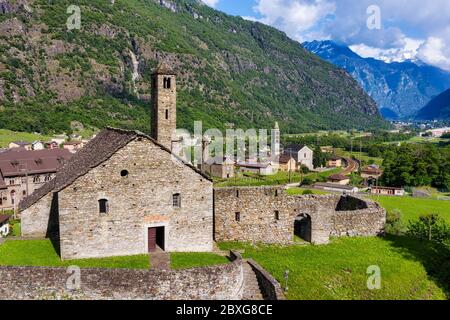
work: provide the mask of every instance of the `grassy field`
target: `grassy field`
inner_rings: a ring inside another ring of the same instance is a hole
[[[289,173],[280,171],[277,174],[268,176],[261,176],[253,175],[241,176],[234,178],[223,180],[225,179],[214,179],[215,186],[220,187],[245,186],[263,186],[282,185],[290,183],[300,183],[302,177],[299,172],[292,172],[289,179]],[[333,174],[339,173],[343,170],[339,168],[319,173],[314,172],[303,175],[303,178],[308,177],[315,180],[320,179],[324,179]]]
[[[312,194],[318,195],[322,195],[329,194],[329,193],[324,191],[311,189],[303,188],[291,188],[287,190],[286,189],[287,194],[292,195],[303,195],[305,191],[312,191]]]
[[[31,142],[36,141],[36,140],[47,141],[51,139],[50,137],[32,133],[16,132],[8,130],[2,129],[0,129],[0,148],[3,147],[7,147],[10,142],[17,141],[22,141]]]
[[[405,224],[410,220],[417,220],[420,215],[435,213],[441,215],[450,225],[450,201],[405,197],[374,196],[370,198],[379,203],[387,210],[390,211],[397,209],[402,212],[402,219]]]
[[[43,266],[66,267],[76,265],[82,268],[116,268],[139,269],[150,269],[150,260],[148,255],[142,255],[93,259],[85,259],[61,261],[52,244],[49,240],[8,240],[0,246],[0,266]],[[211,253],[175,253],[171,255],[172,268],[179,269],[221,264],[228,262],[227,258]]]
[[[352,155],[357,159],[369,164],[373,163],[378,165],[381,166],[383,162],[383,158],[374,157],[370,157],[367,153],[363,152],[359,152],[355,151],[353,153],[349,153],[351,152],[340,149],[336,149],[336,153],[340,156],[345,157],[349,157]],[[357,146],[355,146],[356,150]]]
[[[182,269],[196,267],[216,265],[229,263],[230,262],[226,257],[211,253],[171,253],[171,265],[173,269]]]
[[[269,246],[254,247],[250,245],[235,243],[221,243],[220,248],[228,250],[233,248],[245,250],[243,256],[247,258],[252,258],[260,264],[278,280],[285,287],[284,272],[289,269],[288,291],[287,295],[288,299],[301,300],[349,300],[404,299],[408,300],[423,299],[446,299],[446,294],[449,294],[450,260],[450,250],[446,247],[434,245],[428,242],[418,241],[403,237],[390,236],[385,238],[342,238],[333,240],[332,244],[321,246],[291,246],[287,247]],[[381,290],[368,290],[367,285],[367,268],[373,265],[379,266],[381,271]]]

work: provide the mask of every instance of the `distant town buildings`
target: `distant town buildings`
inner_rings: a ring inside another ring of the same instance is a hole
[[[335,183],[341,185],[346,185],[350,184],[350,178],[351,177],[340,174],[332,174],[328,179],[329,182],[331,183]]]
[[[421,134],[424,135],[427,133],[428,133],[434,138],[439,138],[443,136],[444,134],[449,133],[450,133],[450,127],[443,127],[445,128],[440,128],[428,130],[425,134]]]
[[[9,219],[10,219],[10,215],[0,215],[0,238],[5,237],[9,234],[10,230]]]
[[[337,156],[332,156],[328,161],[327,166],[331,168],[338,168],[342,167],[342,158]]]
[[[354,186],[344,185],[333,183],[317,183],[313,185],[314,190],[315,189],[322,190],[326,191],[344,193],[357,193],[359,192],[359,188]]]
[[[395,196],[403,196],[405,195],[405,191],[403,188],[383,187],[375,186],[370,188],[370,193],[374,195],[378,195]]]
[[[64,164],[70,158],[72,154],[66,150],[61,149],[47,150],[29,150],[22,148],[14,148],[7,151],[0,153],[0,209],[15,209],[21,200],[26,197],[44,184],[53,178],[58,168]]]
[[[304,145],[294,144],[293,144],[286,146],[284,149],[283,154],[293,156],[294,158],[297,163],[297,169],[301,169],[301,166],[305,166],[310,170],[314,170],[313,160],[313,156],[314,152],[308,146]]]

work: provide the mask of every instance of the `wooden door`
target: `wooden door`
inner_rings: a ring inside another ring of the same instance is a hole
[[[157,230],[156,228],[149,228],[148,231],[148,251],[151,252],[156,250],[156,246]]]

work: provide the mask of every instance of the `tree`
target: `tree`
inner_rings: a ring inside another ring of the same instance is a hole
[[[446,241],[450,240],[450,228],[447,224],[443,218],[436,214],[430,214],[421,216],[418,221],[409,222],[407,234],[414,237],[424,240],[432,241],[441,243],[445,243]]]

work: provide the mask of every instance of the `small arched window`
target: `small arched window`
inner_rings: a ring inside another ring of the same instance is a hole
[[[109,207],[108,200],[106,199],[100,199],[99,202],[99,213],[102,214],[107,214],[109,211]]]
[[[163,87],[166,89],[170,89],[171,87],[171,78],[165,77],[163,80]]]
[[[173,207],[175,207],[180,208],[181,206],[181,195],[178,193],[177,193],[173,195]]]

